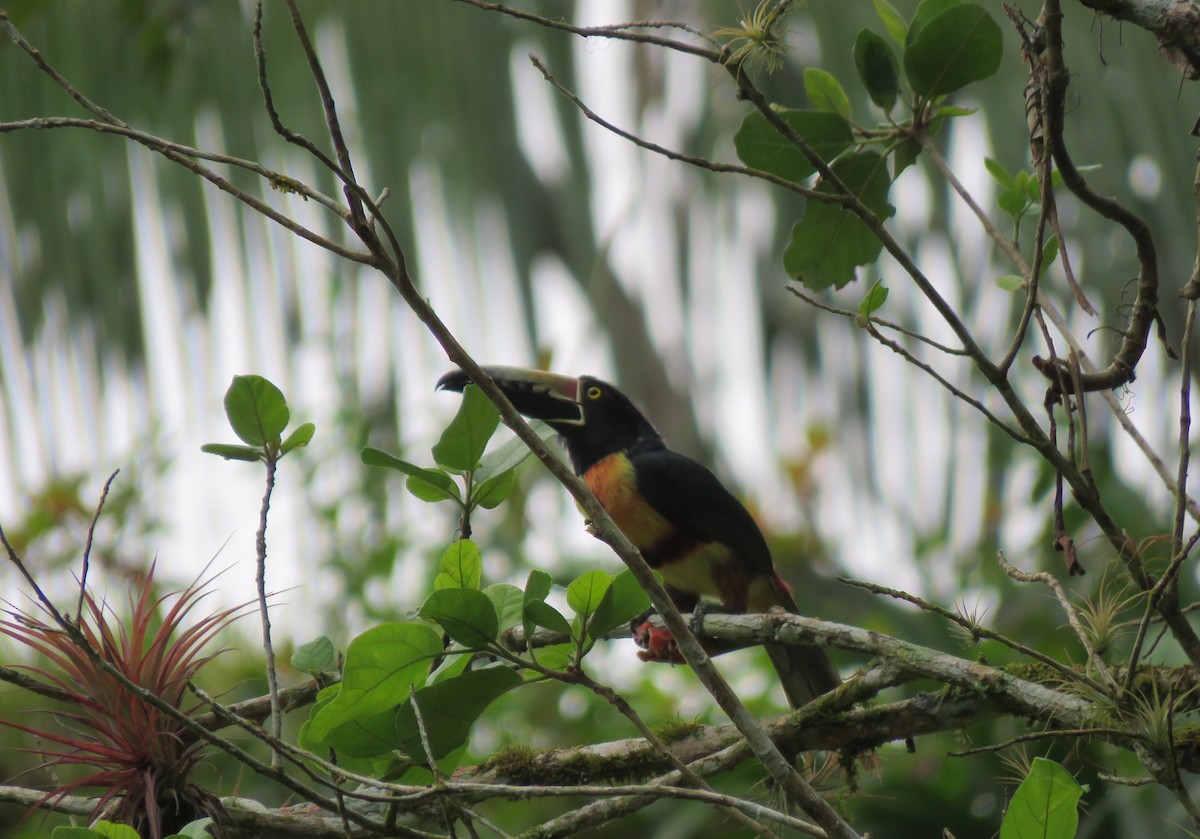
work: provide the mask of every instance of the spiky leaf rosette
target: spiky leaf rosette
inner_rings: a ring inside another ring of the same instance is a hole
[[[108,663],[132,682],[185,714],[195,709],[184,707],[187,682],[220,651],[204,652],[210,641],[242,613],[241,606],[206,615],[184,628],[184,621],[204,597],[209,580],[198,579],[181,591],[155,596],[153,564],[135,598],[131,596],[129,617],[122,618],[106,603],[86,593],[78,627],[90,650],[76,643],[55,623],[10,607],[0,625],[0,631],[49,660],[51,667],[23,667],[58,688],[72,707],[48,711],[60,726],[52,731],[9,722],[3,724],[35,735],[38,745],[27,750],[43,757],[49,767],[78,766],[93,770],[48,792],[41,804],[86,787],[102,788],[94,813],[132,825],[143,835],[155,839],[220,807],[212,796],[187,780],[199,757],[199,745],[180,722],[132,692],[102,668],[96,659]]]

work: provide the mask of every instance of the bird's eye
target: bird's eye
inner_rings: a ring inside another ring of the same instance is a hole
[[[600,388],[596,386],[592,386],[587,389],[587,394],[588,398],[593,400],[597,399],[601,396],[602,392]]]

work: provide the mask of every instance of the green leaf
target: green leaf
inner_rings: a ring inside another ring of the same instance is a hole
[[[191,822],[184,826],[180,832],[172,837],[166,837],[166,839],[211,839],[211,835],[206,829],[213,824],[214,820],[210,817],[206,817]]]
[[[571,627],[569,621],[556,609],[544,601],[536,600],[524,603],[524,618],[529,624],[567,635],[571,635]],[[527,627],[527,637],[532,633]]]
[[[882,280],[877,280],[871,287],[860,304],[858,311],[860,316],[867,317],[880,309],[884,304],[889,294],[889,289],[882,284]]]
[[[552,578],[550,574],[540,569],[534,569],[529,574],[525,589],[525,599],[527,603],[533,601],[544,601],[552,589]]]
[[[1041,267],[1040,265],[1039,279],[1044,276],[1047,271],[1055,261],[1059,253],[1059,242],[1056,235],[1052,235],[1043,243]]]
[[[485,509],[493,509],[504,501],[511,493],[516,484],[516,473],[514,468],[495,475],[478,485],[472,495],[472,500],[474,504]]]
[[[843,87],[831,73],[819,68],[812,67],[805,69],[803,77],[806,94],[817,110],[837,114],[848,121],[851,115],[851,109],[849,99]]]
[[[599,570],[593,570],[582,575],[571,583],[567,589],[567,595],[568,603],[578,616],[585,617],[589,616],[596,610],[610,585],[610,577],[606,572]]]
[[[868,29],[864,29],[859,32],[854,44],[853,51],[856,68],[872,101],[885,111],[890,111],[895,104],[900,89],[898,61],[893,50],[883,37]]]
[[[234,444],[205,444],[200,447],[202,452],[216,455],[228,460],[234,460],[250,462],[264,460],[264,454],[260,449]]]
[[[734,138],[735,149],[740,160],[749,166],[795,182],[803,181],[816,171],[812,164],[786,137],[781,134],[759,112],[752,112],[745,117]],[[830,161],[854,143],[849,123],[838,114],[823,111],[779,110],[779,115],[797,134],[803,138],[823,160]]]
[[[442,555],[439,565],[440,574],[445,574],[451,582],[451,587],[475,589],[480,588],[482,577],[482,559],[478,547],[472,540],[462,539],[451,544]]]
[[[914,139],[908,138],[896,145],[892,154],[893,162],[893,181],[907,168],[916,162],[922,150],[922,145]]]
[[[978,108],[969,108],[946,105],[937,108],[933,115],[935,122],[934,127],[930,130],[935,130],[938,128],[936,121],[947,118],[953,118],[969,116],[978,112]]]
[[[390,753],[398,747],[395,735],[396,707],[391,707],[371,715],[335,726],[321,741],[314,742],[309,734],[311,727],[306,731],[302,728],[300,742],[303,747],[325,751],[330,748],[335,749],[339,757],[370,758]]]
[[[138,832],[131,827],[106,821],[101,819],[92,828],[68,827],[56,827],[51,834],[52,839],[140,839]]]
[[[418,726],[412,703],[416,702],[429,743],[429,749],[435,761],[441,759],[467,740],[473,725],[482,712],[501,695],[522,683],[521,675],[509,667],[488,667],[483,669],[469,671],[461,675],[418,690],[401,707],[396,715],[395,726],[400,748],[417,762],[427,763],[429,759]]]
[[[903,17],[888,0],[874,0],[875,11],[892,39],[898,44],[904,46],[909,28]]]
[[[962,0],[923,0],[918,5],[913,17],[908,26],[906,36],[902,46],[906,48],[917,40],[924,26],[940,14],[951,8],[962,4]]]
[[[312,439],[315,433],[315,425],[310,422],[301,425],[294,430],[283,442],[281,446],[280,453],[285,454],[294,449],[300,447],[305,447]]]
[[[995,282],[997,286],[1003,290],[1012,292],[1020,290],[1024,287],[1025,279],[1019,275],[1011,274],[1005,274],[996,278]]]
[[[433,591],[419,609],[419,615],[426,619],[436,621],[450,638],[468,648],[484,648],[495,642],[500,627],[496,610],[488,596],[478,589],[458,588],[445,588]]]
[[[410,493],[422,501],[432,501],[451,500],[461,503],[459,489],[454,480],[441,470],[424,468],[403,460],[382,450],[370,446],[362,448],[360,458],[364,465],[392,469],[408,476],[407,487]]]
[[[594,639],[598,639],[617,627],[626,624],[646,611],[650,604],[648,596],[638,583],[630,571],[626,570],[613,576],[609,585],[594,613],[588,625],[588,635]]]
[[[329,704],[315,711],[310,721],[309,736],[319,744],[337,726],[353,720],[362,720],[398,705],[406,699],[413,686],[422,684],[431,659],[444,652],[440,634],[427,624],[412,622],[393,622],[373,627],[352,640],[347,649],[340,690]]]
[[[868,264],[877,259],[882,249],[882,244],[861,219],[845,208],[809,200],[803,219],[793,227],[791,239],[784,253],[784,265],[789,274],[814,290],[835,286],[841,288],[853,279],[856,266]],[[896,210],[886,201],[891,183],[884,159],[875,152],[865,152],[838,162],[833,168],[844,184],[871,210],[881,219],[889,218]],[[833,193],[826,183],[818,184],[817,191]]]
[[[434,459],[437,464],[446,468],[463,472],[474,470],[479,463],[488,442],[499,424],[499,412],[476,385],[467,385],[463,392],[463,398],[457,413],[432,449]]]
[[[997,205],[1005,212],[1015,217],[1023,214],[1030,204],[1024,189],[1015,185],[1014,188],[1002,192],[997,195]]]
[[[482,591],[491,601],[498,619],[498,631],[503,631],[521,623],[523,618],[524,594],[518,587],[508,583],[496,583],[489,586]]]
[[[989,157],[984,157],[984,163],[985,167],[997,183],[1004,189],[1009,190],[1015,188],[1015,178],[1008,170],[995,160]]]
[[[1084,791],[1067,770],[1054,761],[1035,756],[1029,773],[1013,795],[1003,820],[999,839],[1069,839],[1075,836],[1078,826],[1078,801]]]
[[[482,483],[494,476],[514,468],[533,453],[520,438],[513,437],[490,452],[485,453],[481,460],[475,476],[476,480]],[[548,440],[557,435],[556,431],[546,423],[536,420],[530,420],[529,424],[542,440]]]
[[[257,447],[278,445],[280,436],[287,425],[290,414],[282,392],[272,383],[263,377],[255,375],[234,376],[224,398],[226,415],[235,434],[246,444]]]
[[[986,10],[976,5],[963,3],[951,6],[930,19],[918,29],[915,18],[909,32],[904,58],[904,65],[911,89],[920,96],[933,97],[957,91],[968,84],[991,76],[999,69],[1003,46],[1000,27]],[[922,10],[932,0],[925,0],[918,9],[918,16]]]
[[[522,617],[522,625],[527,640],[533,633],[535,625],[541,625],[530,611],[529,606],[534,603],[544,603],[552,588],[552,578],[548,573],[539,569],[534,569],[529,574],[524,592],[524,603]],[[563,624],[567,624],[564,617],[558,615],[562,620]],[[557,612],[547,605],[547,609]]]
[[[314,673],[328,672],[335,669],[337,661],[336,650],[331,640],[326,635],[321,635],[313,640],[301,645],[293,654],[291,660],[292,666],[301,672]]]

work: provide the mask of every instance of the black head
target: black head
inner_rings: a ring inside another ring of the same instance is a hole
[[[602,458],[615,452],[664,446],[661,435],[624,394],[610,384],[590,376],[572,378],[537,370],[509,367],[486,367],[485,371],[505,393],[519,412],[528,417],[541,420],[553,427],[562,437],[576,474],[581,474]],[[463,371],[455,371],[442,377],[437,384],[438,389],[460,391],[471,381]]]

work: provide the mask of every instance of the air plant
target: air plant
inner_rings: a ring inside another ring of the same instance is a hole
[[[782,67],[785,54],[788,48],[784,41],[785,31],[781,31],[778,25],[785,14],[797,4],[796,0],[761,0],[750,13],[743,11],[740,26],[723,28],[712,33],[714,37],[727,37],[732,39],[726,44],[730,51],[728,62],[734,65],[743,64],[751,70],[760,65],[765,67],[768,72],[774,72]]]
[[[60,726],[51,731],[10,722],[4,724],[35,736],[37,745],[27,750],[42,757],[47,768],[78,766],[93,770],[49,790],[37,807],[83,788],[102,789],[93,814],[128,824],[150,839],[158,839],[191,821],[210,814],[219,823],[220,802],[188,779],[200,756],[200,744],[183,723],[129,690],[99,663],[105,662],[129,680],[183,714],[193,713],[195,706],[185,708],[187,684],[203,666],[222,650],[205,653],[207,644],[241,614],[242,606],[206,615],[186,629],[182,622],[204,597],[209,580],[196,579],[184,590],[155,597],[153,565],[137,597],[131,597],[129,617],[121,620],[105,601],[98,602],[90,592],[83,595],[77,628],[90,649],[86,649],[54,621],[10,607],[0,625],[0,631],[47,659],[52,667],[24,667],[59,689],[72,707],[48,712]],[[43,605],[42,616],[50,615]]]

